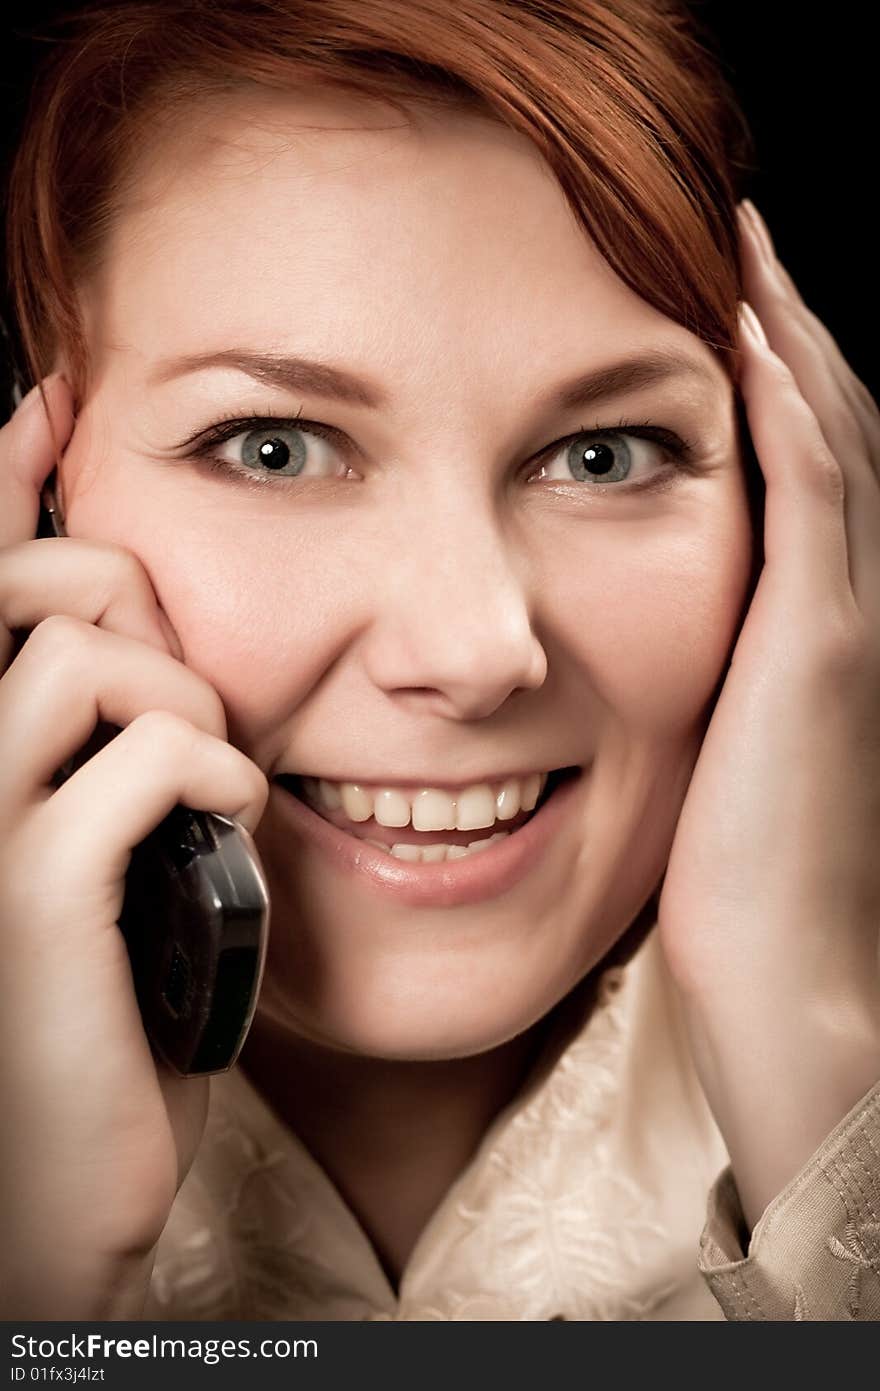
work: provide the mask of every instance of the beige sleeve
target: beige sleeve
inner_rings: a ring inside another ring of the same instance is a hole
[[[709,1192],[707,1218],[700,1241],[698,1267],[727,1320],[880,1320],[880,1085],[879,1081],[836,1127],[793,1180],[766,1208],[749,1238],[730,1164],[722,1171]]]

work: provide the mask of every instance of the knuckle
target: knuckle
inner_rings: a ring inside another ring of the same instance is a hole
[[[816,485],[827,500],[838,506],[843,506],[845,499],[845,476],[839,463],[823,441],[822,446],[816,450],[812,471]]]
[[[851,407],[845,398],[835,392],[826,407],[826,412],[829,430],[835,438],[841,438],[849,441],[852,447],[856,447],[861,437],[860,432]]]
[[[260,800],[264,803],[268,799],[270,788],[269,780],[266,775],[252,760],[247,759],[252,787],[252,798],[255,802]]]
[[[794,370],[789,359],[799,348],[797,341],[798,336],[791,323],[786,323],[784,329],[774,340],[770,347],[771,356],[767,361],[768,372],[773,381],[774,388],[782,395],[783,399],[790,398],[792,403],[803,399]]]
[[[269,798],[270,786],[268,778],[258,766],[245,754],[228,743],[226,747],[230,752],[232,768],[239,794],[251,807],[264,809]]]
[[[149,586],[149,578],[140,560],[129,550],[112,542],[107,548],[110,573],[110,581],[114,588],[144,590]]]
[[[195,674],[187,671],[179,696],[185,715],[170,709],[153,709],[141,712],[131,723],[147,720],[149,730],[156,726],[155,737],[164,742],[172,742],[185,736],[190,744],[198,735],[226,740],[226,724],[223,704],[213,687]]]
[[[225,708],[222,700],[215,688],[208,680],[187,667],[183,672],[183,684],[181,689],[185,694],[191,723],[205,733],[225,741],[227,737],[227,725]]]
[[[798,399],[802,399],[794,374],[785,359],[773,350],[772,356],[767,359],[767,367],[771,377],[775,379],[777,388],[782,392],[789,393]]]
[[[209,732],[225,740],[227,736],[227,724],[225,708],[222,700],[214,687],[207,681],[202,678],[203,684],[203,695],[205,715],[205,724]]]
[[[778,311],[787,314],[791,314],[794,308],[792,300],[792,288],[786,281],[781,263],[777,261],[766,279],[764,290],[766,297]]]
[[[149,745],[152,753],[163,755],[176,760],[192,749],[193,744],[199,738],[199,733],[189,721],[169,710],[153,709],[141,713],[132,720],[129,727],[135,737],[141,739]]]
[[[35,627],[29,642],[38,647],[41,660],[58,661],[67,662],[77,657],[92,640],[95,630],[92,625],[71,615],[63,614],[52,614],[41,620]]]
[[[32,544],[28,542],[12,542],[0,547],[0,588],[4,589],[9,585],[18,565],[23,546]]]

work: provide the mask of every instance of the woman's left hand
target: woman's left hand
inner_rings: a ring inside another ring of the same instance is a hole
[[[758,331],[741,324],[742,393],[754,446],[766,484],[764,543],[765,562],[685,796],[659,900],[658,933],[682,999],[700,1079],[728,1149],[749,1228],[880,1075],[880,416],[875,402],[843,358],[831,334],[805,304],[777,258],[764,222],[748,208],[740,216],[745,295],[759,317]]]

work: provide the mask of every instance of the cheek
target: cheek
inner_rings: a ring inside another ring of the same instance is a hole
[[[212,506],[183,486],[126,486],[125,470],[105,460],[92,483],[86,484],[79,459],[71,459],[64,479],[69,492],[67,519],[69,533],[85,540],[122,545],[140,559],[159,602],[180,638],[186,666],[211,684],[224,701],[231,730],[257,736],[293,709],[329,661],[340,637],[333,610],[345,611],[345,587],[333,582],[321,560],[327,548],[311,534],[299,535],[290,521],[276,524],[241,513],[230,520],[228,504]],[[329,598],[336,589],[342,597],[334,604]]]
[[[723,526],[661,528],[641,545],[608,545],[604,561],[597,545],[575,584],[568,569],[557,585],[558,603],[544,597],[549,626],[596,696],[625,727],[661,737],[692,729],[712,693],[738,631],[751,560],[749,521],[731,526],[729,513]],[[228,547],[220,564],[215,544],[197,545],[157,568],[156,582],[183,644],[188,665],[214,684],[232,716],[249,728],[269,727],[298,706],[369,614],[323,553],[304,538],[292,541],[290,525],[282,551],[264,536],[261,546]]]
[[[230,736],[247,745],[272,731],[297,708],[363,626],[376,617],[362,601],[371,586],[352,586],[351,577],[364,569],[364,549],[353,536],[297,526],[291,517],[272,523],[243,507],[231,526],[226,503],[218,497],[216,508],[188,504],[185,488],[178,488],[173,505],[159,488],[135,492],[122,485],[122,470],[101,469],[100,487],[76,488],[68,515],[70,534],[125,545],[139,557],[182,643],[187,667],[204,677],[222,697],[230,723]],[[741,476],[732,474],[692,502],[672,504],[641,520],[578,524],[538,553],[541,626],[566,667],[574,667],[580,705],[585,689],[622,728],[649,738],[683,737],[692,731],[714,689],[741,624],[752,557],[752,536]],[[173,542],[169,542],[168,515],[175,515]]]
[[[352,573],[329,546],[288,519],[274,526],[261,519],[233,527],[219,514],[216,528],[190,528],[186,537],[178,530],[173,553],[157,556],[155,544],[145,538],[142,558],[157,557],[152,565],[154,586],[180,638],[187,666],[210,682],[225,703],[231,738],[246,747],[276,733],[330,668],[357,624],[352,587],[341,576]],[[224,541],[218,546],[217,535],[222,524]]]
[[[573,582],[569,569],[555,611],[568,614],[563,639],[569,652],[574,653],[587,687],[622,726],[651,738],[678,737],[692,729],[713,693],[741,626],[752,563],[752,535],[746,506],[735,499],[700,516],[669,516],[660,523],[634,527],[628,537],[621,535],[588,545],[588,559]]]

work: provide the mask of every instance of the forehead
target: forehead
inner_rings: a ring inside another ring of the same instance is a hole
[[[348,359],[363,355],[395,367],[418,356],[460,358],[464,342],[485,362],[542,350],[550,372],[592,343],[603,359],[628,350],[649,330],[670,329],[670,322],[627,287],[605,262],[576,220],[554,176],[531,141],[497,121],[469,110],[410,105],[406,114],[348,95],[295,96],[248,92],[158,129],[142,151],[87,314],[98,339],[155,360],[172,340],[178,352],[234,344],[333,355],[342,346]]]

